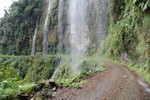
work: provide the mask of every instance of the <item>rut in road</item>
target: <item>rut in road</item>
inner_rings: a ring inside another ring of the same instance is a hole
[[[67,88],[65,87],[59,90],[57,95],[55,99],[54,97],[54,100],[150,100],[150,94],[146,92],[145,88],[140,85],[137,80],[138,77],[132,72],[128,70],[125,66],[119,65],[112,63],[107,63],[106,65],[108,66],[108,70],[103,72],[98,73],[98,72],[86,77],[87,83],[83,85],[81,89],[79,89],[68,87]]]

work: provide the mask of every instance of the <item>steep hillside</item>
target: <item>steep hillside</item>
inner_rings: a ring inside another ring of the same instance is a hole
[[[106,73],[111,78],[104,78],[103,82],[96,81],[101,86],[107,87],[104,82],[109,83],[110,80],[114,85],[108,84],[110,90],[116,89],[120,92],[123,88],[129,86],[121,81],[127,78],[127,82],[132,84],[128,85],[132,88],[130,92],[144,90],[138,83],[136,75],[122,67],[122,65],[113,65],[108,71],[105,63],[101,63],[108,60],[115,61],[124,64],[131,69],[137,72],[149,82],[150,82],[150,14],[150,0],[20,0],[13,3],[8,11],[5,9],[5,16],[0,19],[0,91],[0,99],[6,99],[10,100],[18,98],[18,94],[28,96],[28,98],[36,97],[43,98],[51,98],[57,89],[54,86],[54,93],[49,87],[51,82],[56,83],[48,79],[54,78],[59,86],[70,86],[80,88],[82,84],[87,82],[81,79],[85,76],[90,78],[86,80],[93,79],[88,77],[89,74],[96,75],[101,75],[101,72],[107,70]],[[122,90],[129,95],[133,96],[128,93],[128,89]],[[33,55],[31,55],[31,50],[33,50]],[[109,94],[113,97],[113,92]],[[136,96],[142,92],[137,92]],[[117,71],[118,74],[113,74]],[[113,77],[114,75],[118,80]],[[125,98],[126,95],[122,94]],[[142,98],[143,94],[139,97]],[[99,74],[95,74],[96,71]],[[115,85],[116,81],[117,85]]]
[[[37,25],[37,33],[36,50],[37,52],[41,52],[42,51],[43,33],[43,26],[45,15],[45,10],[47,5],[47,1],[43,0],[21,0],[14,2],[11,6],[8,11],[6,9],[5,12],[5,16],[1,18],[0,27],[0,39],[1,37],[0,46],[0,53],[4,54],[13,55],[30,55],[31,51],[33,38],[34,32]],[[54,8],[52,13],[50,17],[54,16],[54,18],[48,22],[51,23],[51,29],[56,31],[56,28],[53,28],[56,26],[57,22],[57,14],[56,8],[57,6],[57,1],[56,4],[53,5]],[[50,24],[49,25],[50,27]]]
[[[149,76],[150,70],[150,28],[150,2],[147,0],[123,0],[125,1],[119,0],[120,1],[115,0],[114,1],[110,1],[110,6],[109,21],[109,25],[108,32],[104,40],[103,46],[101,49],[101,54],[104,54],[106,57],[128,62],[128,65],[131,67],[136,68],[136,70],[143,70],[140,72],[146,72],[147,74],[146,78],[149,80],[150,78],[150,74]]]

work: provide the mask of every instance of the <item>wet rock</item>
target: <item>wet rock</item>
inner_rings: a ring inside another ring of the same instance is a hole
[[[59,88],[63,88],[64,86],[64,84],[62,83],[60,83]]]
[[[52,89],[56,90],[58,87],[58,86],[54,80],[52,79],[50,79],[49,82],[49,88]]]
[[[55,97],[57,94],[57,92],[53,92],[52,95],[52,97]]]
[[[52,92],[57,91],[57,87],[53,87],[55,88],[52,88]]]
[[[34,95],[30,100],[51,100],[53,98],[52,93],[49,89],[44,89],[41,91],[39,91],[36,93]]]
[[[47,84],[43,83],[37,83],[35,88],[37,88],[34,90],[38,91],[42,90],[42,88]]]
[[[18,95],[19,100],[29,100],[30,99],[30,95],[29,95],[26,93],[22,92],[19,94]]]

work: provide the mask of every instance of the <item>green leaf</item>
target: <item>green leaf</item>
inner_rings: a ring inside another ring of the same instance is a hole
[[[134,5],[136,2],[136,0],[133,0]]]
[[[142,10],[143,11],[147,9],[148,7],[148,1],[144,6]]]

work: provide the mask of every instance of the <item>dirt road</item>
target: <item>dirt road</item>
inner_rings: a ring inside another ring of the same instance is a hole
[[[130,71],[126,68],[120,65],[112,64],[114,63],[109,63],[108,65],[107,63],[108,69],[109,70],[102,72],[98,73],[98,72],[91,75],[85,77],[84,79],[88,80],[87,81],[87,83],[83,85],[81,89],[79,89],[68,87],[67,88],[65,87],[59,90],[58,93],[58,94],[54,100],[150,100],[150,93],[146,92],[145,88],[139,84],[137,80],[137,76]]]

